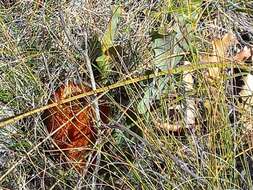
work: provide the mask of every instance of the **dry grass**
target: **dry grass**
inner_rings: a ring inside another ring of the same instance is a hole
[[[245,130],[252,122],[245,122],[251,115],[251,105],[244,112],[245,105],[239,103],[239,95],[233,87],[233,78],[239,79],[243,74],[249,74],[248,70],[233,73],[229,68],[223,73],[221,82],[212,86],[204,74],[203,69],[192,72],[195,85],[189,90],[185,90],[185,82],[182,72],[141,81],[137,83],[122,86],[107,92],[105,96],[111,107],[110,124],[100,127],[99,142],[92,147],[93,152],[101,156],[97,162],[92,154],[86,156],[90,159],[81,175],[72,166],[68,167],[57,158],[59,151],[52,146],[53,143],[44,125],[41,111],[0,129],[0,187],[12,189],[213,189],[252,189],[252,146],[247,140],[251,133]],[[136,0],[121,1],[81,0],[59,1],[46,1],[40,6],[37,1],[10,1],[0,0],[0,119],[23,113],[47,105],[52,94],[59,86],[70,81],[91,85],[89,73],[86,68],[87,59],[83,57],[78,48],[87,49],[98,87],[104,87],[120,81],[182,66],[182,61],[189,61],[193,64],[199,65],[200,56],[203,52],[212,53],[211,40],[232,31],[237,37],[242,47],[231,47],[229,54],[233,55],[238,49],[253,43],[252,1],[181,1],[173,2],[169,0],[156,1]],[[110,63],[105,77],[102,69],[97,65],[95,60],[101,52],[101,40],[107,29],[113,15],[113,8],[120,5],[123,11],[113,41],[115,48],[110,50],[113,58]],[[190,97],[196,101],[196,128],[173,133],[157,127],[157,123],[169,123],[185,127],[185,108]],[[87,34],[89,47],[85,47],[84,34]],[[251,68],[251,61],[247,68]]]

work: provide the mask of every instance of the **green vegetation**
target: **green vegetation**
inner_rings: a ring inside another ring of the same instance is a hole
[[[248,74],[252,64],[252,60],[239,66],[231,58],[218,79],[208,79],[207,75],[208,69],[198,69],[205,55],[213,53],[212,41],[230,32],[236,35],[241,46],[233,44],[225,53],[232,57],[246,46],[252,47],[253,41],[253,20],[252,16],[253,2],[232,0],[228,1],[172,0],[127,0],[105,1],[100,0],[88,1],[78,0],[58,1],[48,0],[22,1],[16,0],[10,1],[0,0],[0,120],[48,105],[55,90],[61,85],[71,81],[91,85],[92,81],[90,72],[87,66],[90,62],[97,88],[159,72],[171,70],[170,74],[145,79],[104,92],[104,96],[111,109],[109,123],[98,127],[99,137],[98,143],[90,147],[93,151],[88,156],[86,166],[81,174],[75,170],[74,166],[70,167],[59,157],[60,151],[55,148],[43,121],[43,112],[38,112],[0,128],[0,188],[19,189],[181,189],[253,189],[252,177],[253,173],[252,142],[251,125],[253,126],[251,106],[242,101],[235,87],[235,81]],[[196,68],[190,71],[183,65],[186,61]],[[189,113],[194,115],[194,124],[189,122]],[[173,72],[175,68],[181,68],[180,72]],[[189,78],[195,82],[189,83]],[[235,69],[230,68],[231,63]]]

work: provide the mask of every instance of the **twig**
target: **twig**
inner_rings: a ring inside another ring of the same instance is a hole
[[[250,70],[251,68],[250,66],[244,65],[240,65],[232,63],[229,61],[230,62],[216,63],[209,63],[197,65],[183,66],[178,67],[167,70],[161,71],[160,72],[146,75],[128,79],[116,82],[116,83],[103,87],[84,93],[68,98],[62,100],[58,102],[56,102],[37,108],[31,110],[2,120],[0,120],[0,128],[18,121],[32,115],[46,110],[50,108],[54,107],[80,99],[86,97],[91,96],[95,94],[106,92],[120,87],[136,83],[146,80],[172,74],[176,74],[181,73],[187,71],[191,72],[197,70],[206,69],[212,67],[216,67],[225,68],[223,67],[232,68],[236,68],[238,67],[246,70]]]
[[[74,46],[76,50],[78,50],[85,60],[86,62],[86,66],[89,73],[90,80],[91,82],[91,86],[93,91],[96,91],[96,84],[92,68],[90,59],[88,53],[88,45],[87,34],[84,30],[84,37],[85,49],[83,49],[77,44],[74,41],[67,31],[66,29],[66,25],[62,11],[62,10],[59,11],[60,17],[60,18],[63,28],[64,32],[68,39],[70,43]],[[97,125],[99,127],[101,124],[101,122],[99,110],[98,101],[95,101],[94,104],[95,113]],[[96,98],[97,94],[93,94],[94,98],[95,100]]]
[[[67,32],[65,28],[66,26],[62,12],[61,10],[60,12],[60,16],[64,31],[68,39],[81,54],[85,60],[86,62],[86,67],[88,71],[91,83],[92,90],[95,91],[96,91],[96,84],[92,68],[90,59],[88,53],[88,44],[87,33],[85,30],[83,33],[84,39],[85,49],[83,49],[77,45],[71,37]],[[100,132],[101,120],[99,109],[99,106],[97,98],[96,100],[97,94],[94,94],[93,97],[95,101],[94,100],[94,105],[96,121],[96,125],[98,128],[98,139],[96,143],[96,144],[100,144],[101,139],[100,136],[101,130]],[[99,151],[97,152],[96,161],[96,166],[94,172],[92,181],[92,185],[91,189],[95,190],[96,186],[96,174],[98,173],[100,162],[101,155],[101,151]]]

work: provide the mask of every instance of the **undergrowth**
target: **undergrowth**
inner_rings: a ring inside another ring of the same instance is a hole
[[[55,148],[43,121],[42,111],[0,128],[0,180],[1,188],[14,189],[252,189],[252,141],[250,131],[245,129],[253,124],[240,119],[241,114],[251,117],[250,111],[243,112],[243,107],[238,93],[234,90],[235,80],[250,73],[252,62],[245,63],[250,70],[240,70],[236,73],[228,67],[217,84],[212,85],[206,77],[205,70],[201,69],[190,72],[194,79],[193,89],[188,91],[184,79],[185,72],[174,73],[141,81],[137,83],[124,85],[106,92],[104,96],[111,109],[109,123],[100,126],[99,144],[92,146],[93,153],[86,156],[92,158],[82,173],[77,172],[73,165],[67,166],[58,159],[59,152]],[[82,54],[87,50],[98,89],[118,82],[183,66],[185,60],[194,65],[201,64],[201,56],[206,53],[212,53],[211,41],[217,38],[222,38],[227,32],[234,32],[240,44],[230,48],[230,55],[253,43],[253,34],[252,1],[198,1],[146,0],[108,1],[94,0],[90,1],[78,0],[60,1],[38,0],[32,1],[0,0],[0,119],[12,117],[49,104],[51,96],[58,87],[69,82],[83,83],[91,86],[90,74],[87,68],[87,61]],[[189,97],[194,100],[196,121],[194,127],[186,128],[185,113]],[[167,124],[180,126],[180,130],[170,131],[159,124]],[[99,150],[101,154],[99,162],[91,161]]]

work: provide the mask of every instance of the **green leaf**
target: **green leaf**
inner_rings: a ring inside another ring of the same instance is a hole
[[[122,9],[120,6],[116,6],[118,7],[114,8],[113,15],[109,23],[104,35],[102,38],[101,42],[102,50],[102,55],[98,57],[97,57],[96,61],[98,65],[99,70],[102,76],[102,78],[107,78],[110,74],[111,69],[112,71],[112,64],[111,66],[112,61],[116,55],[114,54],[112,50],[115,50],[117,46],[114,45],[114,42],[116,34],[118,28],[118,24],[120,20],[120,18],[122,14]]]
[[[110,68],[111,68],[110,65],[110,60],[111,62],[110,56],[108,56],[104,54],[102,55],[98,57],[97,57],[96,61],[98,65],[99,71],[102,75],[102,78],[106,78],[108,76]]]
[[[171,60],[166,57],[168,57],[168,53],[171,53],[172,47],[171,40],[172,42],[172,36],[170,35],[161,35],[157,38],[154,38],[152,45],[152,49],[154,53],[154,57],[152,66],[153,65],[157,68],[162,69],[160,70],[165,70],[172,66],[171,64]]]
[[[141,100],[137,106],[138,111],[140,114],[144,114],[148,112],[150,109],[150,103],[155,100],[159,99],[163,93],[165,87],[168,82],[169,78],[167,77],[163,78],[160,78],[153,82],[153,85],[149,86],[146,90],[144,94],[144,96]]]
[[[8,103],[10,100],[11,102],[11,100],[13,97],[10,92],[9,92],[6,90],[0,90],[0,102]]]
[[[102,41],[102,48],[103,52],[107,51],[110,47],[113,47],[114,43],[114,41],[118,27],[118,24],[120,20],[121,14],[122,16],[122,8],[119,6],[114,9],[112,18],[111,18],[107,28],[103,37],[101,41]]]
[[[187,49],[187,43],[182,40],[179,47],[178,39],[183,39],[183,36],[178,27],[179,26],[175,26],[175,30],[166,35],[162,34],[158,32],[157,31],[152,34],[152,48],[154,55],[154,59],[152,60],[152,64],[155,70],[159,69],[160,70],[167,70],[167,69],[175,67],[179,62],[182,58],[182,56],[177,56],[172,58],[170,57],[171,55],[179,53],[183,51],[180,47],[185,47],[183,48]],[[141,114],[147,114],[150,109],[150,103],[155,100],[159,100],[161,96],[168,88],[167,84],[170,78],[167,76],[168,77],[158,79],[154,79],[153,83],[151,84],[156,84],[145,88],[144,96],[141,100],[137,106],[138,112]]]

